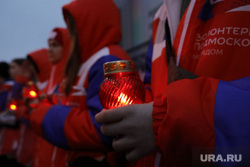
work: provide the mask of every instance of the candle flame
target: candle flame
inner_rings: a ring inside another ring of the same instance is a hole
[[[37,97],[37,93],[35,91],[31,90],[29,93],[29,94],[32,98]]]
[[[17,108],[18,107],[14,104],[11,104],[10,107],[11,110],[16,110]]]
[[[132,104],[132,100],[129,100],[131,99],[127,97],[129,96],[125,95],[127,94],[121,93],[118,98],[118,101],[124,105]]]

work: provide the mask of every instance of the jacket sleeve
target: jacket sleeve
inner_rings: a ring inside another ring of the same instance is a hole
[[[24,104],[23,97],[22,93],[23,89],[27,83],[30,79],[29,77],[19,76],[17,76],[14,84],[10,93],[10,99],[15,101],[17,104],[17,109],[15,113],[16,118],[26,125],[30,126],[29,119],[29,113],[28,115],[29,110],[27,106]]]
[[[13,99],[18,100],[22,99],[22,90],[25,85],[29,80],[30,82],[30,78],[22,76],[17,76],[14,84],[11,91],[10,96]]]
[[[0,100],[1,98],[0,103],[0,112],[3,112],[6,108],[7,99],[8,95],[8,91],[4,91],[0,90]]]
[[[167,87],[165,93],[157,97],[154,102],[153,117],[153,129],[157,146],[162,153],[164,159],[165,165],[174,166],[191,166],[193,162],[200,161],[199,151],[204,151],[207,153],[221,153],[220,148],[241,147],[246,147],[250,148],[250,134],[249,130],[250,126],[249,119],[250,114],[249,113],[250,105],[249,101],[250,97],[250,77],[243,78],[238,80],[228,82],[206,77],[200,77],[200,78],[193,80],[186,79],[174,82]],[[201,147],[201,150],[196,149]]]
[[[101,58],[92,66],[88,74],[88,84],[86,102],[87,108],[82,109],[75,107],[71,107],[63,105],[45,106],[39,107],[39,109],[34,110],[30,118],[31,124],[34,129],[38,133],[51,143],[59,147],[67,149],[78,149],[88,151],[95,151],[106,150],[111,148],[112,138],[102,135],[100,131],[100,127],[101,125],[95,122],[94,116],[103,109],[100,103],[98,94],[100,85],[104,79],[103,67],[103,63],[108,61],[112,61],[119,60],[117,57],[108,55]]]

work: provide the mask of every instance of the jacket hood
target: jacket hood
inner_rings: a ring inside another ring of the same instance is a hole
[[[51,88],[52,89],[61,82],[64,76],[64,71],[70,52],[69,54],[70,46],[70,40],[68,31],[66,28],[62,28],[58,27],[52,30],[52,32],[57,32],[55,33],[60,34],[60,43],[62,44],[63,50],[62,57],[59,62],[53,65],[52,64],[52,69],[48,85],[46,89],[48,90],[46,91],[51,91]],[[53,92],[49,92],[51,93]]]
[[[81,60],[82,62],[86,61],[89,57],[102,48],[109,45],[114,44],[118,44],[121,39],[121,33],[120,16],[119,11],[115,4],[112,0],[75,0],[68,4],[63,6],[63,13],[65,21],[67,14],[71,14],[74,19],[78,33],[78,39],[79,49],[81,56]]]
[[[49,79],[51,68],[51,62],[50,64],[49,59],[48,50],[44,48],[28,53],[27,57],[29,57],[33,60],[37,67],[39,71],[38,76],[38,78],[39,82],[43,82]]]

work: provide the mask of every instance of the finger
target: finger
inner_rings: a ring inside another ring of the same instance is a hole
[[[103,134],[109,136],[116,136],[123,135],[123,130],[121,129],[123,129],[120,124],[121,123],[114,123],[110,124],[105,124],[101,126],[101,129],[100,129]]]
[[[113,148],[117,151],[127,151],[132,149],[133,147],[134,149],[134,145],[133,140],[130,139],[132,138],[124,137],[120,137],[122,138],[118,138],[114,139],[112,144]]]
[[[135,161],[139,160],[142,156],[143,157],[144,156],[140,154],[138,150],[134,149],[132,149],[126,152],[126,158],[127,160],[132,162]]]
[[[117,122],[121,120],[126,115],[126,111],[127,111],[129,106],[125,106],[125,107],[116,108],[114,109],[104,110],[100,112],[97,114],[96,114],[95,118],[96,122],[101,123],[107,124],[108,123]]]

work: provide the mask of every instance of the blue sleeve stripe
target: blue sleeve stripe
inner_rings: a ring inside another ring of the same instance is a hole
[[[151,76],[152,60],[153,52],[153,48],[152,39],[151,42],[150,42],[146,56],[146,67],[144,79],[144,84],[151,84]]]
[[[64,131],[64,126],[66,118],[71,109],[71,107],[60,105],[54,105],[54,106],[49,109],[49,110],[46,114],[42,123],[42,125],[43,135],[45,139],[54,145],[55,145],[62,148],[69,149],[69,146],[68,146],[66,137]]]
[[[217,92],[216,96],[214,114],[214,125],[216,136],[216,143],[215,154],[220,154],[224,155],[230,153],[230,154],[237,153],[243,153],[249,157],[250,153],[250,77],[246,77],[238,80],[228,82],[220,81],[217,88]],[[246,158],[243,163],[249,163]],[[233,165],[239,165],[238,163]]]
[[[205,21],[209,19],[214,17],[212,10],[212,5],[210,0],[206,0],[206,1],[203,6],[198,16],[198,18],[202,20],[203,21]]]

